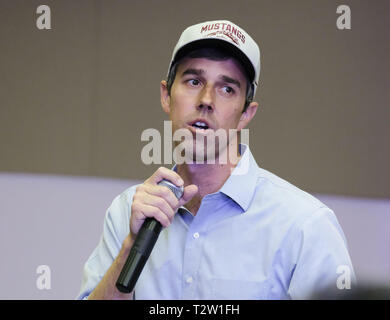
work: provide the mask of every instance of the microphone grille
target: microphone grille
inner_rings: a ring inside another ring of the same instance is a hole
[[[178,200],[179,199],[182,197],[184,190],[184,186],[178,187],[171,182],[165,179],[164,179],[157,184],[159,185],[163,185],[167,187],[174,193]]]

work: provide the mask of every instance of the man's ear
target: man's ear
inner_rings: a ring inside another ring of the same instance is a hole
[[[168,92],[167,83],[165,80],[162,80],[160,84],[160,93],[161,105],[164,112],[168,114],[170,113],[170,96]]]
[[[239,131],[247,126],[254,116],[255,115],[259,105],[257,102],[251,102],[245,111],[245,112],[242,113],[237,129]]]

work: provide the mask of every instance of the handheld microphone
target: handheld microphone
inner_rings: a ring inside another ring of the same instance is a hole
[[[116,286],[119,291],[123,293],[131,293],[134,289],[135,285],[154,246],[162,229],[162,224],[153,218],[146,218],[139,231],[126,261],[116,282]],[[178,187],[166,179],[164,179],[157,184],[168,187],[175,195],[179,200],[182,196],[184,191],[183,185],[182,187]]]

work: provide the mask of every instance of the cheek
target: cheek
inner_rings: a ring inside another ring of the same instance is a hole
[[[171,99],[171,105],[170,103],[171,110],[170,117],[175,117],[173,118],[179,119],[185,117],[185,115],[192,111],[193,111],[193,109],[196,104],[194,98],[178,90],[172,94]]]
[[[183,97],[178,97],[178,99],[176,99],[175,106],[175,110],[176,108],[177,112],[184,113],[190,111],[188,110],[193,110],[193,109],[195,106],[196,105],[194,100],[186,96],[181,96]]]
[[[225,117],[224,117],[226,121],[225,122],[229,128],[236,128],[241,118],[241,109],[239,108],[233,108],[230,113],[225,114]]]
[[[178,99],[172,99],[171,102],[171,107],[169,115],[169,118],[172,122],[173,128],[176,129],[182,127],[183,123],[185,123],[188,116],[186,115],[188,112],[186,114],[186,109],[184,106],[183,101],[179,101]]]

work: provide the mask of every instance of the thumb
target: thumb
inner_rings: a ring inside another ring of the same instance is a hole
[[[179,203],[179,207],[182,206],[191,200],[198,192],[198,188],[196,185],[192,184],[193,185],[189,185],[184,188],[183,196],[180,198]]]

